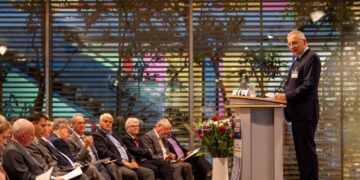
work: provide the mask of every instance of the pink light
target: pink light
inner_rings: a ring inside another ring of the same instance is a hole
[[[288,2],[263,2],[263,10],[268,11],[281,11],[285,10],[286,5],[287,7]]]
[[[158,76],[154,79],[156,79],[156,81],[161,82],[165,81],[166,73],[166,64],[165,59],[163,54],[147,53],[149,54],[145,54],[144,61],[144,63],[149,67],[145,68],[143,76],[148,76],[152,77],[153,76]]]

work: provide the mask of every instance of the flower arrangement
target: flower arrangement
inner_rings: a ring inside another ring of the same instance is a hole
[[[233,153],[233,148],[234,142],[233,138],[234,134],[233,129],[233,123],[231,119],[223,116],[217,116],[212,116],[211,120],[206,120],[198,121],[195,125],[198,137],[202,139],[202,146],[205,147],[212,157],[227,157]]]

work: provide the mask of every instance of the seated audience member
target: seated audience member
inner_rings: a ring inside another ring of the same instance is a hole
[[[50,167],[54,167],[53,171],[55,175],[56,174],[55,172],[59,171],[56,161],[53,160],[53,158],[45,147],[40,144],[39,140],[43,135],[45,133],[48,120],[48,117],[44,114],[40,112],[32,112],[28,118],[28,120],[34,125],[35,131],[35,136],[28,147],[27,148],[30,153],[35,160],[47,171]]]
[[[140,145],[140,141],[137,136],[139,132],[141,124],[140,120],[136,118],[131,117],[126,120],[125,124],[125,128],[127,133],[121,138],[124,144],[127,148],[130,153],[135,156],[136,160],[140,165],[151,169],[155,172],[159,172],[161,175],[161,179],[166,180],[171,180],[173,179],[172,174],[174,170],[173,169],[170,162],[162,159],[152,159],[151,153],[149,149],[143,148]]]
[[[96,149],[93,144],[93,137],[91,136],[86,136],[85,133],[85,120],[82,114],[74,114],[71,120],[72,126],[74,130],[73,134],[71,134],[69,139],[66,140],[67,143],[74,158],[75,156],[78,161],[79,161],[83,162],[87,164],[92,163],[97,167],[99,166],[103,166],[100,162],[96,162],[100,160],[99,159]],[[111,175],[112,179],[119,180],[123,179],[122,178],[121,172],[115,163],[109,163],[105,164],[107,171],[110,175]]]
[[[210,163],[206,160],[204,156],[191,156],[185,160],[185,162],[191,163],[193,172],[195,179],[199,180],[202,179],[204,180],[211,176],[211,171],[212,167]],[[166,136],[166,140],[167,140],[169,146],[170,152],[175,154],[177,159],[180,161],[184,161],[184,160],[184,158],[192,152],[187,150],[182,146],[180,144],[177,140],[172,134],[169,130],[170,133]]]
[[[53,167],[53,171],[52,175],[55,176],[61,176],[66,174],[70,172],[70,170],[63,170],[58,167],[57,162],[57,158],[50,153],[47,148],[40,144],[41,137],[44,135],[47,130],[48,125],[50,121],[49,122],[48,116],[40,112],[33,112],[28,118],[29,121],[32,122],[35,128],[35,137],[27,148],[31,155],[46,171],[52,167]],[[82,174],[81,176],[74,178],[77,179],[88,179],[86,175]]]
[[[86,165],[82,164],[76,161],[74,157],[73,157],[65,140],[70,137],[70,126],[69,122],[65,119],[61,118],[57,118],[53,123],[53,133],[47,141],[43,140],[48,144],[46,146],[50,152],[52,152],[58,159],[62,159],[61,164],[62,162],[62,166],[64,166],[68,168],[74,168],[80,166],[86,175],[91,179],[97,180],[110,179],[109,175],[107,174],[106,169],[104,174],[102,175],[96,167],[91,164]]]
[[[139,178],[145,180],[155,180],[154,174],[152,170],[138,165],[134,158],[131,154],[127,152],[126,148],[119,139],[112,134],[112,130],[113,118],[110,114],[105,113],[100,116],[99,124],[99,128],[93,135],[94,140],[94,144],[97,150],[98,154],[100,158],[108,158],[108,157],[112,160],[116,160],[115,162],[119,167],[124,180],[132,179],[137,180],[139,176]]]
[[[11,131],[11,126],[9,122],[8,122],[4,116],[0,115],[0,149],[1,155],[2,157],[3,148],[4,150],[5,145],[10,137]],[[4,169],[3,168],[2,162],[2,158],[1,156],[0,159],[0,180],[8,180],[8,177]]]
[[[166,119],[160,119],[156,124],[154,129],[144,134],[141,141],[143,147],[150,149],[150,150],[152,154],[152,158],[157,159],[176,160],[176,155],[172,153],[170,153],[169,148],[168,142],[166,141],[165,136],[168,135],[172,127],[170,122]],[[175,162],[177,163],[172,163],[171,165],[174,169],[173,178],[176,179],[180,179],[182,175],[184,180],[190,180],[194,179],[193,175],[192,174],[192,169],[191,164],[190,164],[186,162]]]
[[[30,154],[26,148],[31,142],[35,135],[35,129],[32,123],[25,119],[18,119],[13,125],[12,129],[12,133],[13,137],[9,141],[6,146],[4,150],[3,155],[4,168],[8,175],[9,179],[20,180],[26,180],[35,179],[39,175],[45,172],[44,168],[39,165],[36,161]]]

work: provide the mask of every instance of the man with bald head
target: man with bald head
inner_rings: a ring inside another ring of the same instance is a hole
[[[30,144],[33,139],[35,135],[35,129],[33,124],[29,121],[25,119],[18,119],[13,125],[12,130],[13,138],[9,140],[7,145],[4,150],[3,156],[4,168],[7,173],[8,173],[9,179],[20,179],[24,180],[31,179],[36,179],[36,176],[41,174],[45,172],[45,170],[38,163],[30,154],[26,148]]]

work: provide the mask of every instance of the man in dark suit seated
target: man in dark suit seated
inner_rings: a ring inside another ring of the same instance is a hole
[[[9,179],[20,180],[35,180],[37,176],[45,172],[45,169],[39,165],[36,161],[30,154],[26,148],[30,144],[33,139],[35,135],[35,129],[32,123],[25,119],[19,119],[13,124],[12,131],[13,138],[9,140],[9,141],[4,150],[3,155],[4,168],[8,175]]]
[[[35,128],[35,137],[27,148],[33,158],[37,161],[39,165],[43,167],[46,171],[53,167],[53,170],[52,175],[55,176],[61,176],[66,174],[70,172],[72,170],[62,170],[57,164],[57,160],[58,160],[54,155],[49,152],[47,148],[43,146],[40,142],[40,140],[47,130],[49,122],[48,116],[40,112],[33,112],[28,118],[28,120],[32,122]],[[80,180],[88,179],[88,177],[84,174],[82,174],[82,175],[75,178]]]
[[[46,127],[46,129],[43,136],[39,139],[39,143],[45,147],[52,156],[57,162],[58,167],[61,169],[73,169],[72,163],[69,158],[65,157],[65,155],[60,153],[60,152],[48,139],[51,137],[52,133],[52,121],[48,121]]]
[[[71,167],[75,167],[80,166],[85,173],[90,179],[99,180],[111,180],[111,179],[105,168],[100,166],[101,169],[100,169],[92,164],[82,164],[73,157],[65,140],[69,138],[70,134],[70,127],[69,123],[66,119],[62,118],[57,118],[53,123],[53,133],[49,139],[48,141],[50,142],[50,146],[52,145],[60,152],[58,152],[60,156],[66,158],[67,162],[71,164]]]
[[[174,170],[173,169],[170,162],[162,159],[152,159],[151,153],[149,149],[140,147],[140,141],[137,136],[139,132],[141,124],[141,122],[138,118],[131,117],[127,119],[125,123],[125,127],[127,134],[123,136],[121,138],[124,144],[127,148],[129,152],[135,156],[136,160],[140,165],[151,169],[155,172],[157,172],[161,175],[161,179],[166,180],[173,180],[172,174]]]
[[[203,180],[207,179],[207,177],[211,176],[211,171],[212,167],[210,163],[206,160],[204,156],[192,156],[188,158],[185,161],[184,158],[193,151],[189,151],[183,147],[171,133],[169,133],[166,137],[166,139],[168,143],[170,152],[175,154],[176,155],[176,159],[179,159],[179,161],[184,161],[190,163],[191,163],[194,175],[196,180],[198,180],[203,179]]]
[[[96,167],[100,166],[99,159],[98,154],[93,144],[93,137],[91,136],[85,136],[85,120],[82,114],[74,114],[71,120],[72,126],[74,130],[73,134],[71,134],[69,139],[66,140],[67,143],[74,158],[75,156],[78,161],[79,161],[83,162],[87,164],[91,163],[95,163]],[[112,179],[118,180],[122,180],[122,176],[120,171],[115,163],[107,163],[103,165],[106,167],[108,173],[111,175]]]
[[[99,128],[93,135],[94,141],[94,145],[97,151],[100,158],[108,158],[108,157],[112,160],[116,160],[115,162],[120,170],[122,175],[123,175],[123,179],[132,180],[132,179],[136,180],[140,178],[144,180],[154,180],[155,178],[154,174],[152,170],[145,167],[139,166],[135,159],[133,155],[128,152],[126,148],[119,139],[112,134],[112,130],[113,118],[109,113],[105,113],[100,116],[99,124]]]
[[[170,153],[169,148],[168,142],[166,141],[165,137],[171,130],[172,125],[171,124],[167,119],[164,118],[159,120],[156,124],[154,129],[144,134],[141,141],[143,147],[150,149],[152,156],[153,159],[161,159],[170,160],[168,161],[176,160],[176,155],[172,153]],[[183,180],[193,180],[194,178],[192,174],[192,169],[190,164],[186,162],[175,162],[177,163],[172,163],[171,165],[174,169],[174,174],[173,172],[174,179],[180,179],[182,175]]]

